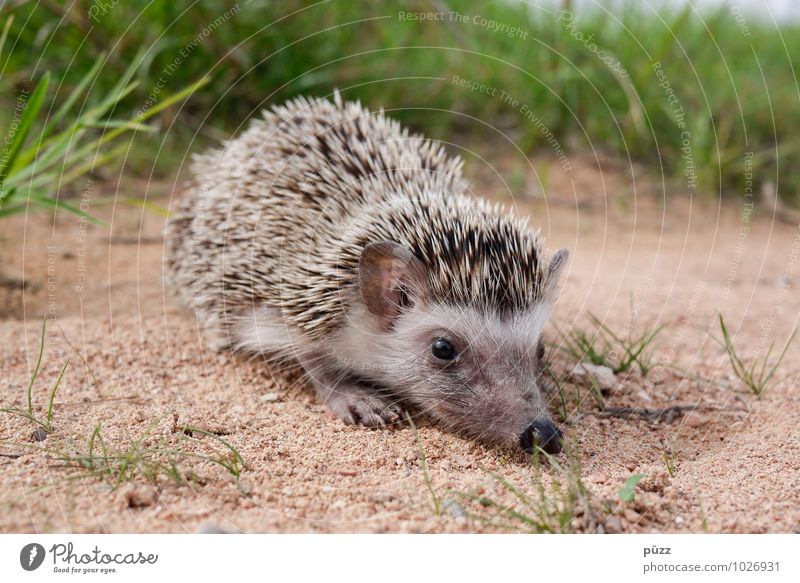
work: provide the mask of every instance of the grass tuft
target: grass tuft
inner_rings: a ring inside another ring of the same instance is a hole
[[[427,489],[431,497],[434,513],[437,517],[442,515],[443,501],[441,496],[437,492],[433,484],[430,474],[424,449],[416,426],[411,418],[410,414],[406,413],[406,417],[414,433],[415,441],[417,445],[419,463]]]
[[[453,494],[472,504],[475,510],[468,513],[472,518],[486,525],[518,532],[543,533],[596,532],[599,525],[591,494],[583,483],[577,461],[573,459],[568,466],[562,465],[552,456],[539,448],[532,456],[533,474],[529,490],[518,487],[505,477],[494,473],[489,474],[505,491],[513,496],[514,502],[510,504],[499,502],[487,496],[458,492]],[[542,470],[542,458],[546,459],[550,469],[549,476]]]
[[[46,327],[47,318],[43,317],[40,341],[40,347],[35,367],[28,386],[27,393],[27,410],[16,408],[0,408],[0,412],[2,412],[25,418],[37,424],[47,435],[53,431],[53,411],[54,403],[57,392],[67,368],[69,364],[69,360],[65,363],[49,393],[48,405],[45,418],[41,419],[34,413],[33,394],[33,388],[39,372],[45,347]]]
[[[209,81],[204,77],[156,103],[151,107],[122,121],[112,117],[121,104],[140,84],[132,79],[141,66],[145,54],[141,49],[120,76],[114,75],[114,83],[100,99],[90,94],[90,89],[100,84],[100,72],[109,57],[105,54],[94,56],[91,64],[74,86],[62,81],[53,84],[59,89],[63,86],[73,87],[67,96],[51,97],[52,107],[45,107],[52,77],[50,70],[41,75],[32,92],[23,94],[24,107],[18,121],[9,121],[6,154],[0,160],[0,218],[27,212],[34,209],[63,209],[97,224],[104,222],[59,197],[61,187],[116,160],[126,154],[130,148],[130,143],[116,143],[123,135],[135,132],[156,132],[156,128],[143,123],[173,105],[189,97]],[[13,21],[13,15],[6,20],[0,40],[0,55]]]
[[[632,326],[626,337],[615,332],[591,312],[588,317],[593,327],[593,331],[572,330],[563,343],[561,348],[572,358],[578,362],[588,361],[595,365],[608,367],[616,374],[627,373],[636,365],[642,377],[646,377],[655,365],[651,348],[654,341],[663,329],[665,325],[645,326],[635,333]]]
[[[86,474],[117,489],[124,484],[142,478],[154,486],[159,486],[162,479],[181,485],[201,481],[195,467],[196,461],[207,462],[219,466],[231,475],[237,487],[242,490],[240,479],[247,465],[242,455],[229,442],[210,432],[191,426],[182,427],[179,433],[154,439],[153,433],[161,419],[154,420],[131,444],[125,446],[109,444],[104,437],[101,425],[96,425],[83,447],[45,448],[27,443],[0,442],[3,445],[40,451],[61,462],[61,467],[69,471],[76,470],[67,477],[72,478]],[[212,445],[201,439],[195,438],[195,433],[211,439]]]
[[[722,341],[717,340],[724,348],[729,358],[734,373],[753,395],[759,399],[773,378],[789,347],[798,333],[797,326],[793,331],[786,342],[777,360],[771,364],[770,359],[774,346],[773,342],[762,359],[753,359],[748,363],[741,357],[735,347],[722,315],[720,313],[719,320],[722,336]]]

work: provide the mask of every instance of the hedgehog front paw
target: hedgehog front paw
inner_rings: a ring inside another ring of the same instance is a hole
[[[341,384],[330,390],[324,397],[326,404],[332,412],[349,425],[362,425],[368,427],[382,427],[399,422],[403,416],[403,411],[399,404],[390,398],[376,393],[369,387],[357,384]]]

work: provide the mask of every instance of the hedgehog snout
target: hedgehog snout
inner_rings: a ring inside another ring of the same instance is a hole
[[[521,448],[527,453],[532,453],[536,447],[539,447],[547,453],[552,455],[560,453],[562,449],[562,432],[550,421],[545,419],[532,422],[519,436],[519,443]]]

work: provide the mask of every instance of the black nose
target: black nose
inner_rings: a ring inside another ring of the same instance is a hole
[[[562,448],[562,433],[553,423],[548,420],[542,420],[531,423],[522,433],[519,439],[520,445],[526,453],[532,453],[537,446],[549,454],[557,454],[561,452]]]

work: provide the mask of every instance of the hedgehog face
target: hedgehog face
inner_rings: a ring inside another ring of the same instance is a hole
[[[360,288],[367,315],[374,324],[367,344],[355,349],[360,353],[359,361],[369,361],[372,379],[445,427],[486,442],[518,446],[530,452],[536,444],[552,454],[561,450],[560,433],[550,421],[538,381],[541,368],[541,332],[552,310],[552,298],[545,297],[531,308],[508,313],[489,310],[484,306],[460,306],[434,298],[426,290],[425,268],[411,253],[394,243],[376,243],[365,248],[359,268]],[[563,265],[563,253],[554,260],[557,270]]]
[[[399,318],[391,338],[392,366],[388,368],[395,382],[393,389],[442,426],[486,442],[522,446],[530,450],[535,440],[556,452],[561,448],[555,441],[558,435],[549,418],[545,401],[539,387],[541,331],[550,312],[550,306],[544,303],[532,311],[500,316],[479,309],[434,303],[420,305]],[[524,437],[533,425],[540,426],[539,433],[550,438],[546,440],[536,435],[529,444]]]

